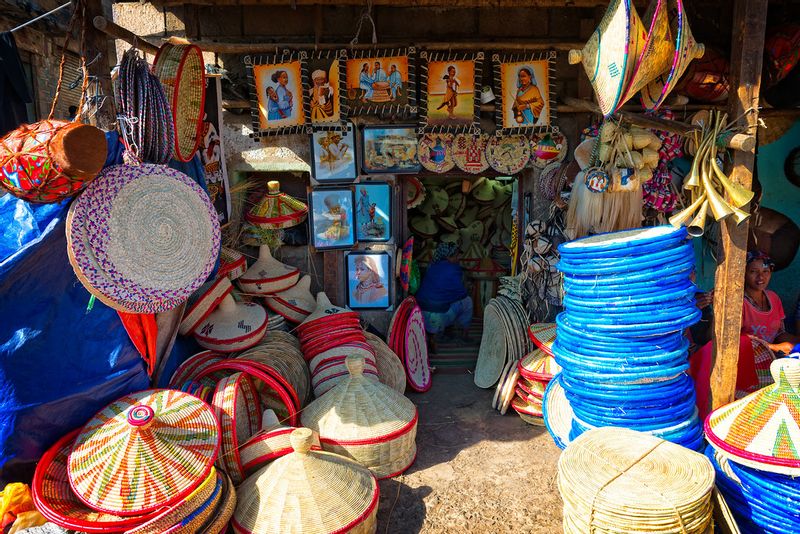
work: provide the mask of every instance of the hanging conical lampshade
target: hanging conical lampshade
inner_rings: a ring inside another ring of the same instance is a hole
[[[245,218],[250,223],[261,228],[275,230],[295,226],[301,223],[307,218],[308,208],[306,204],[280,191],[280,182],[271,180],[268,184],[268,191],[264,198],[246,214]]]
[[[312,450],[314,440],[312,430],[300,427],[292,432],[290,439],[294,452],[277,459],[248,478],[238,489],[238,501],[232,522],[233,531],[239,534],[277,534],[292,533],[319,534],[342,533],[366,534],[375,532],[379,493],[378,483],[370,471],[355,462],[336,454]]]

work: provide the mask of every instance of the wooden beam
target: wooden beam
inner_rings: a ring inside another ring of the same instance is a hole
[[[112,37],[126,42],[132,46],[141,50],[149,54],[155,55],[159,52],[159,47],[147,41],[141,37],[136,35],[127,29],[118,25],[102,16],[96,16],[93,20],[93,24],[96,29]]]
[[[714,341],[713,364],[711,375],[711,408],[714,409],[734,401],[739,349],[748,229],[748,221],[737,226],[730,218],[721,225],[721,250],[719,254],[720,262],[716,270],[714,308]],[[730,117],[741,117],[739,126],[748,127],[754,134],[758,117],[757,109],[759,98],[768,0],[735,0],[733,21],[731,69],[731,89],[728,112]],[[731,179],[751,190],[754,161],[754,152],[734,151]],[[755,112],[744,115],[745,110],[754,107]]]
[[[454,8],[468,8],[483,7],[487,8],[510,7],[546,7],[551,8],[608,6],[608,0],[571,0],[567,2],[562,0],[419,0],[373,0],[371,5],[394,7],[431,7]],[[197,5],[222,6],[260,5],[271,6],[308,6],[315,5],[332,6],[353,5],[364,6],[364,0],[192,0],[188,2],[177,0],[154,0],[153,4],[165,7],[189,4]],[[639,6],[645,6],[644,0],[635,0],[635,4]]]
[[[89,118],[91,123],[101,129],[108,131],[115,129],[116,125],[116,114],[114,94],[110,76],[111,65],[116,63],[115,58],[109,62],[109,42],[106,34],[93,26],[91,22],[95,17],[104,15],[102,0],[86,0],[86,9],[84,22],[85,28],[86,47],[85,54],[90,82],[87,97],[90,104],[89,109],[98,111]]]
[[[323,258],[324,265],[323,278],[323,289],[330,300],[333,304],[342,307],[346,305],[345,298],[342,289],[345,283],[344,279],[343,254],[341,251],[323,251]]]

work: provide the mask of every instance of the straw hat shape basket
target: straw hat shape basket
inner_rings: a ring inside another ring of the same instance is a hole
[[[138,313],[157,313],[172,309],[182,304],[210,276],[217,260],[220,244],[220,229],[216,211],[207,194],[187,175],[162,165],[142,164],[137,166],[121,165],[107,167],[71,205],[67,219],[67,239],[68,257],[77,277],[90,293],[114,309]]]
[[[276,181],[269,181],[267,195],[245,215],[246,220],[253,225],[264,229],[275,230],[292,227],[301,223],[306,219],[308,212],[307,205],[296,199],[280,191],[280,183]]]
[[[219,278],[224,276],[232,280],[237,279],[246,272],[247,268],[245,256],[241,252],[222,246],[220,253],[220,266],[217,275]]]
[[[708,442],[722,455],[737,463],[763,471],[794,476],[800,475],[800,391],[800,359],[784,358],[773,361],[770,368],[775,383],[710,413],[705,422],[705,431]]]
[[[311,314],[316,306],[315,296],[310,291],[311,283],[311,279],[310,275],[305,275],[293,286],[285,290],[270,296],[265,297],[265,303],[269,309],[290,321],[296,323],[302,323],[307,316]]]
[[[561,455],[558,462],[558,487],[564,502],[563,527],[565,534],[580,533],[672,533],[699,534],[708,532],[712,525],[712,510],[711,497],[714,486],[714,469],[706,457],[683,447],[630,429],[606,427],[587,431],[570,444]]]
[[[335,454],[312,450],[313,432],[306,428],[293,430],[290,438],[294,452],[273,462],[250,477],[238,489],[238,502],[232,523],[233,531],[239,534],[328,534],[335,533],[368,534],[376,532],[379,489],[377,481],[370,471],[346,458]]]
[[[350,376],[337,385],[322,397],[311,403],[301,414],[302,425],[318,432],[323,449],[351,458],[368,468],[380,479],[396,476],[406,470],[414,461],[416,454],[417,409],[411,401],[387,386],[363,375],[364,359],[350,356],[345,360]]]
[[[68,473],[70,484],[78,498],[93,509],[123,516],[144,514],[167,507],[187,497],[207,478],[217,457],[220,441],[220,426],[210,407],[198,398],[180,391],[155,389],[143,391],[125,396],[107,406],[85,425],[76,439],[68,461]]]
[[[232,295],[228,294],[223,299],[220,305],[201,322],[194,332],[195,339],[201,347],[211,350],[227,353],[248,349],[258,343],[264,336],[267,330],[267,313],[263,307],[255,303],[246,303],[236,302]]]
[[[183,318],[179,326],[179,334],[184,335],[189,335],[194,333],[200,325],[219,305],[226,296],[232,292],[233,287],[228,278],[223,276],[213,281],[205,283],[196,291],[188,299]]]
[[[251,294],[262,295],[270,295],[284,291],[295,285],[299,279],[299,269],[282,263],[272,256],[269,245],[261,245],[259,249],[259,258],[237,281],[243,291]]]
[[[205,102],[205,67],[202,52],[197,46],[165,43],[160,49],[154,61],[154,72],[161,82],[172,111],[175,136],[175,158],[183,162],[188,162],[193,158],[202,140],[202,124]]]

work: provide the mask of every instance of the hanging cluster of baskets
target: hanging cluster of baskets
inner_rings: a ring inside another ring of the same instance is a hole
[[[557,335],[552,350],[563,371],[547,386],[543,404],[545,421],[557,444],[563,446],[587,430],[605,426],[625,427],[643,431],[694,450],[702,448],[703,435],[695,404],[694,384],[688,374],[688,342],[683,331],[699,319],[700,312],[694,303],[695,286],[689,278],[694,267],[694,254],[685,230],[663,226],[598,235],[560,245],[561,259],[558,266],[564,275],[565,311],[557,316]]]

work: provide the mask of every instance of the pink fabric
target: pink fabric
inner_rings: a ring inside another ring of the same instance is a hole
[[[770,343],[774,342],[775,338],[783,329],[783,322],[785,315],[781,301],[777,294],[769,290],[764,290],[767,296],[770,304],[770,310],[766,312],[760,311],[750,303],[748,299],[744,298],[743,305],[742,323],[741,332],[744,335],[751,335]]]

